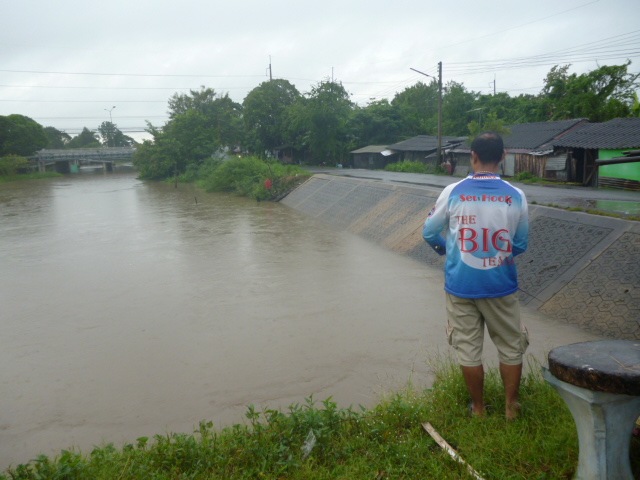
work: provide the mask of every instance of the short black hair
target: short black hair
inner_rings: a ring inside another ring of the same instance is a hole
[[[471,145],[471,150],[476,153],[482,164],[496,164],[500,162],[502,158],[504,150],[504,145],[502,137],[498,133],[487,131],[479,134],[473,141]]]

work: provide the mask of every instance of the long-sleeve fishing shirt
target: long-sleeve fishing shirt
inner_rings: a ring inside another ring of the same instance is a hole
[[[446,254],[445,269],[445,290],[455,296],[466,298],[489,298],[510,295],[518,290],[517,274],[514,257],[524,252],[528,246],[528,206],[524,192],[501,179],[497,174],[475,173],[454,184],[447,186],[442,192],[424,224],[423,237],[440,255]],[[446,227],[446,240],[441,234]]]

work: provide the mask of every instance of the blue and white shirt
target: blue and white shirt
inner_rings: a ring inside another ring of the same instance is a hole
[[[447,186],[442,192],[424,224],[423,237],[440,255],[447,255],[445,263],[445,290],[455,296],[466,298],[489,298],[506,296],[518,291],[517,274],[514,257],[524,252],[528,246],[528,206],[524,192],[501,179],[497,174],[475,173],[454,184]],[[447,227],[446,241],[440,233]]]

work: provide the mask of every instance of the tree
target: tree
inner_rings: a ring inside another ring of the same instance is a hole
[[[118,129],[116,125],[110,122],[105,121],[98,127],[98,131],[102,140],[102,144],[107,147],[123,147],[132,146],[136,144],[134,139],[126,135]]]
[[[351,140],[349,132],[349,122],[354,106],[349,98],[349,94],[340,83],[327,81],[317,84],[306,97],[304,101],[294,103],[287,117],[288,127],[288,132],[295,132],[298,138],[290,143],[310,148],[314,163],[325,163],[333,165],[346,160]]]
[[[489,95],[479,95],[474,108],[478,112],[479,122],[481,122],[483,117],[493,113],[507,124],[514,124],[544,121],[540,116],[540,101],[538,96],[529,94],[522,94],[513,98],[505,92]]]
[[[490,131],[497,133],[503,136],[511,133],[511,130],[505,126],[505,121],[502,119],[498,119],[497,113],[490,113],[485,118],[482,124],[473,119],[468,125],[468,129],[470,133],[469,140],[470,144],[481,132]]]
[[[190,166],[198,167],[224,147],[233,148],[241,143],[243,132],[241,114],[241,106],[230,99],[228,94],[218,96],[213,89],[202,87],[200,91],[192,90],[189,95],[181,94],[174,94],[169,101],[170,109],[169,113],[170,119],[161,129],[148,124],[147,131],[153,135],[153,141],[145,141],[134,156],[134,162],[140,170],[142,178],[157,179],[166,178],[175,172],[182,173]]]
[[[12,154],[0,157],[0,176],[12,176],[27,170],[29,162],[27,158]]]
[[[468,123],[473,120],[476,114],[473,110],[475,110],[478,93],[467,91],[463,84],[451,81],[446,84],[444,89],[442,115],[442,129],[443,135],[462,136],[468,134]]]
[[[543,113],[547,120],[558,120],[574,118],[587,118],[593,122],[601,122],[620,117],[625,117],[630,115],[633,102],[633,96],[639,85],[638,80],[640,74],[632,74],[627,72],[630,61],[622,65],[603,66],[587,73],[578,75],[568,73],[570,65],[554,66],[547,75],[545,79],[545,84],[541,92]]]
[[[243,102],[243,118],[247,133],[250,139],[252,149],[262,155],[267,151],[271,151],[285,143],[285,112],[300,96],[299,92],[289,81],[280,79],[263,82],[247,94]]]
[[[48,138],[48,143],[46,148],[55,149],[62,149],[66,148],[67,144],[71,139],[70,135],[63,131],[58,130],[54,127],[49,126],[44,128],[46,134]]]
[[[354,136],[355,148],[373,144],[390,144],[395,143],[400,140],[403,126],[402,117],[399,108],[390,104],[385,98],[384,100],[370,102],[365,108],[356,107],[351,120]]]
[[[0,116],[0,156],[11,155],[26,156],[30,156],[39,150],[47,146],[49,140],[43,127],[32,119],[23,115],[15,114],[5,116]]]
[[[437,132],[438,103],[439,95],[438,81],[433,80],[428,85],[420,81],[414,85],[395,95],[391,103],[391,105],[397,108],[401,119],[401,136],[408,138],[418,135],[430,134],[434,136]]]
[[[71,139],[67,144],[68,148],[99,148],[101,145],[97,136],[96,132],[83,127],[83,129],[81,133]]]

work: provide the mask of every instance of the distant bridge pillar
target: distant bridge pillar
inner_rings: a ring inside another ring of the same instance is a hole
[[[111,172],[113,169],[113,162],[106,162],[106,161],[103,163],[104,167],[104,171],[107,172]]]

